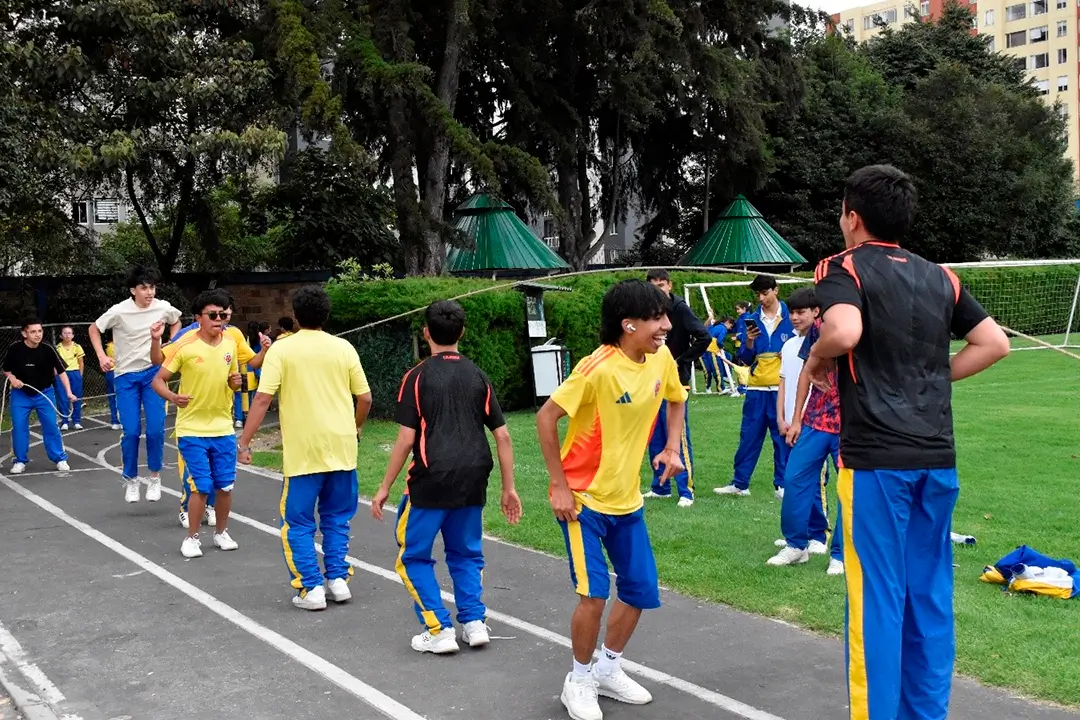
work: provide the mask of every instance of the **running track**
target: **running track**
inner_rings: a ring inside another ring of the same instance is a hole
[[[277,533],[280,478],[271,473],[244,468],[240,472],[230,532],[241,548],[232,554],[217,551],[204,531],[204,558],[188,561],[180,556],[175,464],[165,468],[166,491],[160,503],[124,504],[118,471],[120,435],[90,418],[86,430],[65,435],[72,472],[58,476],[35,444],[26,475],[0,475],[0,680],[22,705],[28,720],[165,720],[196,715],[269,720],[300,717],[511,720],[567,718],[558,697],[570,663],[567,620],[575,604],[564,560],[493,541],[487,543],[486,597],[494,639],[489,647],[446,657],[416,654],[408,643],[419,628],[393,566],[396,551],[391,524],[372,521],[362,504],[352,528],[353,601],[315,614],[293,609]],[[846,718],[842,645],[783,624],[665,591],[663,609],[645,615],[627,654],[627,668],[655,695],[652,705],[635,707],[600,699],[607,720],[789,720]],[[960,678],[955,685],[951,717],[966,720],[1062,720],[1080,715],[1020,700]],[[436,571],[447,588],[445,568]]]

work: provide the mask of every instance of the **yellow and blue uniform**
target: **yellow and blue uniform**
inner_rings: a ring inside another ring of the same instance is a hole
[[[56,346],[56,350],[66,367],[66,374],[70,384],[72,394],[78,398],[75,402],[71,403],[57,375],[55,383],[57,400],[60,412],[63,417],[61,422],[65,424],[69,421],[75,424],[81,424],[81,416],[83,404],[83,379],[80,361],[86,356],[83,348],[77,343],[72,342],[70,347],[61,343]]]
[[[208,495],[214,491],[232,491],[236,476],[236,438],[232,431],[231,404],[232,389],[228,385],[229,375],[238,372],[238,350],[234,339],[222,336],[218,345],[209,345],[198,336],[197,332],[191,332],[176,343],[164,365],[172,374],[180,373],[179,394],[191,396],[187,406],[178,409],[176,425],[179,453],[186,471],[185,494],[195,492]]]
[[[784,437],[780,435],[776,413],[780,368],[780,352],[785,342],[796,334],[786,304],[779,301],[777,322],[770,333],[768,325],[762,318],[761,308],[741,317],[737,325],[737,358],[750,368],[742,414],[739,445],[734,458],[732,485],[741,490],[747,489],[761,452],[766,433],[771,436],[774,450],[774,486],[782,489],[789,448]],[[753,320],[763,331],[752,343],[748,338],[747,326]]]
[[[640,364],[631,360],[617,347],[605,345],[583,360],[550,398],[571,418],[561,454],[566,479],[578,505],[578,520],[560,523],[568,553],[572,583],[580,596],[607,599],[611,588],[604,550],[615,569],[617,596],[624,604],[641,609],[659,608],[660,603],[656,565],[644,519],[643,500],[640,488],[640,468],[662,401],[686,403],[688,394],[682,383],[672,354],[666,346]]]
[[[292,586],[302,595],[323,583],[314,544],[316,505],[323,539],[325,580],[348,579],[353,571],[347,560],[350,522],[356,511],[358,499],[357,468],[357,431],[355,423],[354,397],[370,393],[370,388],[355,348],[349,342],[321,331],[301,329],[290,342],[276,343],[267,351],[261,373],[259,393],[278,396],[280,425],[282,435],[284,480],[279,510],[282,519],[281,534],[284,556]]]
[[[198,340],[198,323],[196,322],[181,329],[171,341],[162,347],[163,361],[166,367],[181,348]],[[229,340],[236,349],[234,353],[238,367],[247,363],[255,356],[242,334],[234,326],[225,326],[222,331],[224,340]],[[181,487],[181,510],[186,514],[192,488],[192,468],[182,448],[178,452],[178,469]],[[206,491],[208,508],[214,507],[216,499],[216,488],[212,486]],[[179,437],[179,413],[175,436]],[[231,416],[229,434],[232,435]],[[178,441],[178,447],[183,445]]]
[[[120,424],[120,417],[118,411],[115,386],[115,371],[111,370],[104,374],[105,378],[107,398],[110,414],[110,424],[115,425]],[[107,356],[115,361],[115,344],[111,341],[106,344],[105,351]]]

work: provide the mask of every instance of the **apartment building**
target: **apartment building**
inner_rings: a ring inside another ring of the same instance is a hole
[[[1069,140],[1068,155],[1073,161],[1076,170],[1080,172],[1080,130],[1077,123],[1080,92],[1080,0],[980,0],[969,2],[975,32],[989,37],[989,47],[993,50],[1015,57],[1018,65],[1026,70],[1033,84],[1049,104],[1060,100],[1063,115],[1068,121]],[[904,0],[887,0],[846,10],[832,16],[833,26],[843,30],[860,42],[870,39],[880,32],[879,20],[894,26],[914,21],[917,17],[934,18],[940,15],[945,0],[923,0],[905,5]]]

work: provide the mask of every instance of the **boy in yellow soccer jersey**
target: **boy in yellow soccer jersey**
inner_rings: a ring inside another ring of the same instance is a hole
[[[574,669],[565,678],[561,699],[574,720],[602,720],[597,694],[632,704],[651,703],[652,695],[623,671],[618,661],[644,610],[660,607],[657,569],[644,519],[639,469],[662,401],[667,401],[668,443],[652,460],[654,469],[665,466],[659,481],[664,485],[683,468],[679,448],[687,396],[675,360],[664,342],[672,325],[667,316],[672,300],[660,290],[639,280],[626,280],[610,288],[603,298],[601,313],[601,347],[581,362],[538,412],[537,427],[541,448],[550,477],[550,502],[562,530],[570,562],[571,580],[580,598],[571,622]],[[601,655],[594,669],[591,663],[610,586],[605,550],[615,571],[617,599],[609,616]],[[564,415],[571,420],[560,452],[557,424]]]
[[[110,413],[110,426],[113,431],[120,430],[121,428],[115,389],[115,370],[109,370],[104,373],[108,405]],[[110,337],[107,342],[105,348],[106,356],[115,363],[115,345],[111,338],[111,331],[106,331]]]
[[[58,408],[62,416],[60,430],[65,431],[69,429],[69,422],[73,425],[75,430],[82,430],[81,417],[83,402],[83,380],[85,352],[79,344],[74,342],[74,330],[72,326],[64,326],[61,331],[61,342],[56,347],[56,351],[64,362],[71,391],[78,399],[74,401],[69,401],[67,393],[62,391],[59,379],[56,381]]]
[[[221,332],[227,320],[228,295],[219,289],[200,292],[193,304],[193,313],[199,323],[198,331],[189,333],[174,345],[175,349],[153,381],[152,387],[162,398],[178,407],[176,429],[179,451],[188,472],[190,525],[180,550],[185,558],[202,557],[199,531],[209,492],[216,491],[216,531],[213,539],[214,545],[223,550],[236,550],[238,545],[228,534],[227,526],[236,474],[237,445],[232,429],[232,394],[240,385],[238,366],[238,349],[235,341]],[[163,323],[152,326],[152,353],[159,352]],[[170,390],[166,384],[178,371],[181,375],[179,393]]]

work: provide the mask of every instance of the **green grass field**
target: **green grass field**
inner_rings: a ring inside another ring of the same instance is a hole
[[[1080,362],[1052,351],[1017,352],[987,372],[954,387],[954,408],[962,489],[954,520],[954,531],[977,536],[976,548],[956,548],[957,670],[991,684],[1009,687],[1028,696],[1080,706],[1080,599],[1068,601],[1007,594],[978,580],[981,569],[1023,543],[1047,554],[1080,562],[1077,528],[1080,517],[1080,440]],[[826,557],[814,557],[809,564],[788,569],[765,566],[779,532],[779,506],[771,490],[771,452],[763,453],[748,498],[716,497],[711,488],[730,482],[732,458],[737,442],[742,401],[719,396],[695,396],[691,402],[691,421],[696,463],[697,502],[691,509],[678,509],[672,501],[649,501],[647,513],[662,582],[672,589],[751,612],[779,618],[825,634],[839,637],[843,626],[843,580],[825,576]],[[526,511],[520,526],[509,527],[497,510],[497,493],[486,516],[487,531],[510,541],[562,556],[564,544],[547,505],[547,478],[539,452],[532,413],[521,412],[507,418],[515,444],[517,485]],[[380,481],[396,425],[373,421],[364,431],[359,467],[361,493],[370,498]],[[256,463],[280,469],[279,452],[256,453]],[[643,465],[642,488],[651,477]]]

